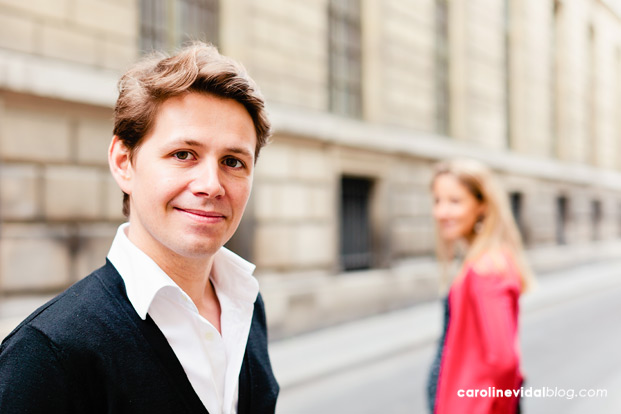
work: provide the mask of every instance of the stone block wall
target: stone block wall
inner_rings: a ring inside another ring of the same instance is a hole
[[[76,63],[90,66],[113,69],[123,69],[136,57],[138,10],[136,1],[71,0],[37,1],[2,0],[0,4],[0,47],[8,49]]]
[[[111,110],[7,92],[0,95],[1,106],[0,117],[0,226],[1,241],[0,246],[0,290],[6,293],[24,291],[45,291],[61,289],[102,264],[117,224],[123,220],[121,212],[121,193],[109,174],[106,155],[112,129]]]

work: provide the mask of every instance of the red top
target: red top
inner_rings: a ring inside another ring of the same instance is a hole
[[[520,276],[513,261],[508,254],[492,254],[488,253],[475,261],[465,265],[463,271],[453,284],[449,293],[449,303],[450,315],[442,357],[436,397],[435,414],[454,414],[458,413],[477,414],[512,414],[516,412],[518,399],[515,397],[497,396],[497,390],[516,390],[520,388],[523,379],[520,369],[520,354],[518,332],[519,297],[521,289]],[[467,397],[466,394],[475,390],[488,394],[493,393],[494,397],[487,396]],[[459,390],[463,390],[464,397],[458,396]]]

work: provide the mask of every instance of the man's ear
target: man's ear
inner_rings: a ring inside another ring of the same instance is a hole
[[[124,143],[120,140],[118,136],[114,135],[109,146],[108,157],[109,166],[113,177],[123,192],[127,194],[131,194],[131,184],[133,173],[132,164],[130,158],[130,151]]]

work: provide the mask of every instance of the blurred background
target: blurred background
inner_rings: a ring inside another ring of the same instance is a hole
[[[381,379],[403,367],[423,378],[442,319],[433,301],[438,295],[438,268],[433,258],[434,240],[429,183],[432,163],[445,158],[472,157],[487,163],[497,172],[507,190],[534,269],[546,282],[533,302],[525,331],[533,357],[549,339],[550,327],[566,319],[558,306],[581,306],[598,313],[584,320],[584,328],[602,327],[588,336],[596,343],[620,344],[614,324],[619,310],[621,270],[614,258],[621,258],[621,6],[615,0],[0,0],[0,322],[0,337],[40,303],[101,265],[119,223],[123,222],[120,191],[109,175],[106,155],[111,133],[117,80],[130,63],[152,49],[172,51],[191,38],[215,43],[222,53],[242,62],[265,94],[274,128],[273,142],[263,150],[257,164],[253,193],[239,230],[227,246],[255,264],[267,308],[276,369],[282,365],[283,412],[331,412],[328,408],[312,408],[326,390],[313,393],[304,388],[348,371],[334,368],[357,353],[352,348],[378,341],[374,351],[357,357],[348,367],[383,359],[387,362],[371,374],[351,374],[350,382],[366,376]],[[422,384],[396,379],[406,397],[392,396],[401,406],[378,411],[362,397],[357,412],[413,412],[411,404],[422,404]],[[560,347],[566,346],[581,328],[578,324],[558,334]],[[606,370],[621,365],[612,348],[606,350]],[[544,319],[536,310],[553,308],[557,311],[556,319]],[[562,412],[609,412],[601,410],[571,411],[575,400],[565,404]],[[358,395],[372,395],[377,386],[365,384]],[[333,391],[349,387],[340,383],[325,385]],[[576,374],[583,379],[592,361]],[[421,338],[406,337],[409,331],[419,331]],[[319,372],[295,378],[313,367]],[[406,364],[394,355],[410,357]],[[307,367],[294,365],[306,358]],[[567,359],[540,372],[553,370]],[[604,330],[613,337],[597,337]],[[577,316],[589,311],[572,309]]]

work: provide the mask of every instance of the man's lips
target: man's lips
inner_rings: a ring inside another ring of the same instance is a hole
[[[181,212],[186,214],[191,217],[198,220],[212,222],[225,219],[227,217],[223,214],[215,211],[208,211],[192,209],[186,209],[178,207],[174,207],[174,209]]]

